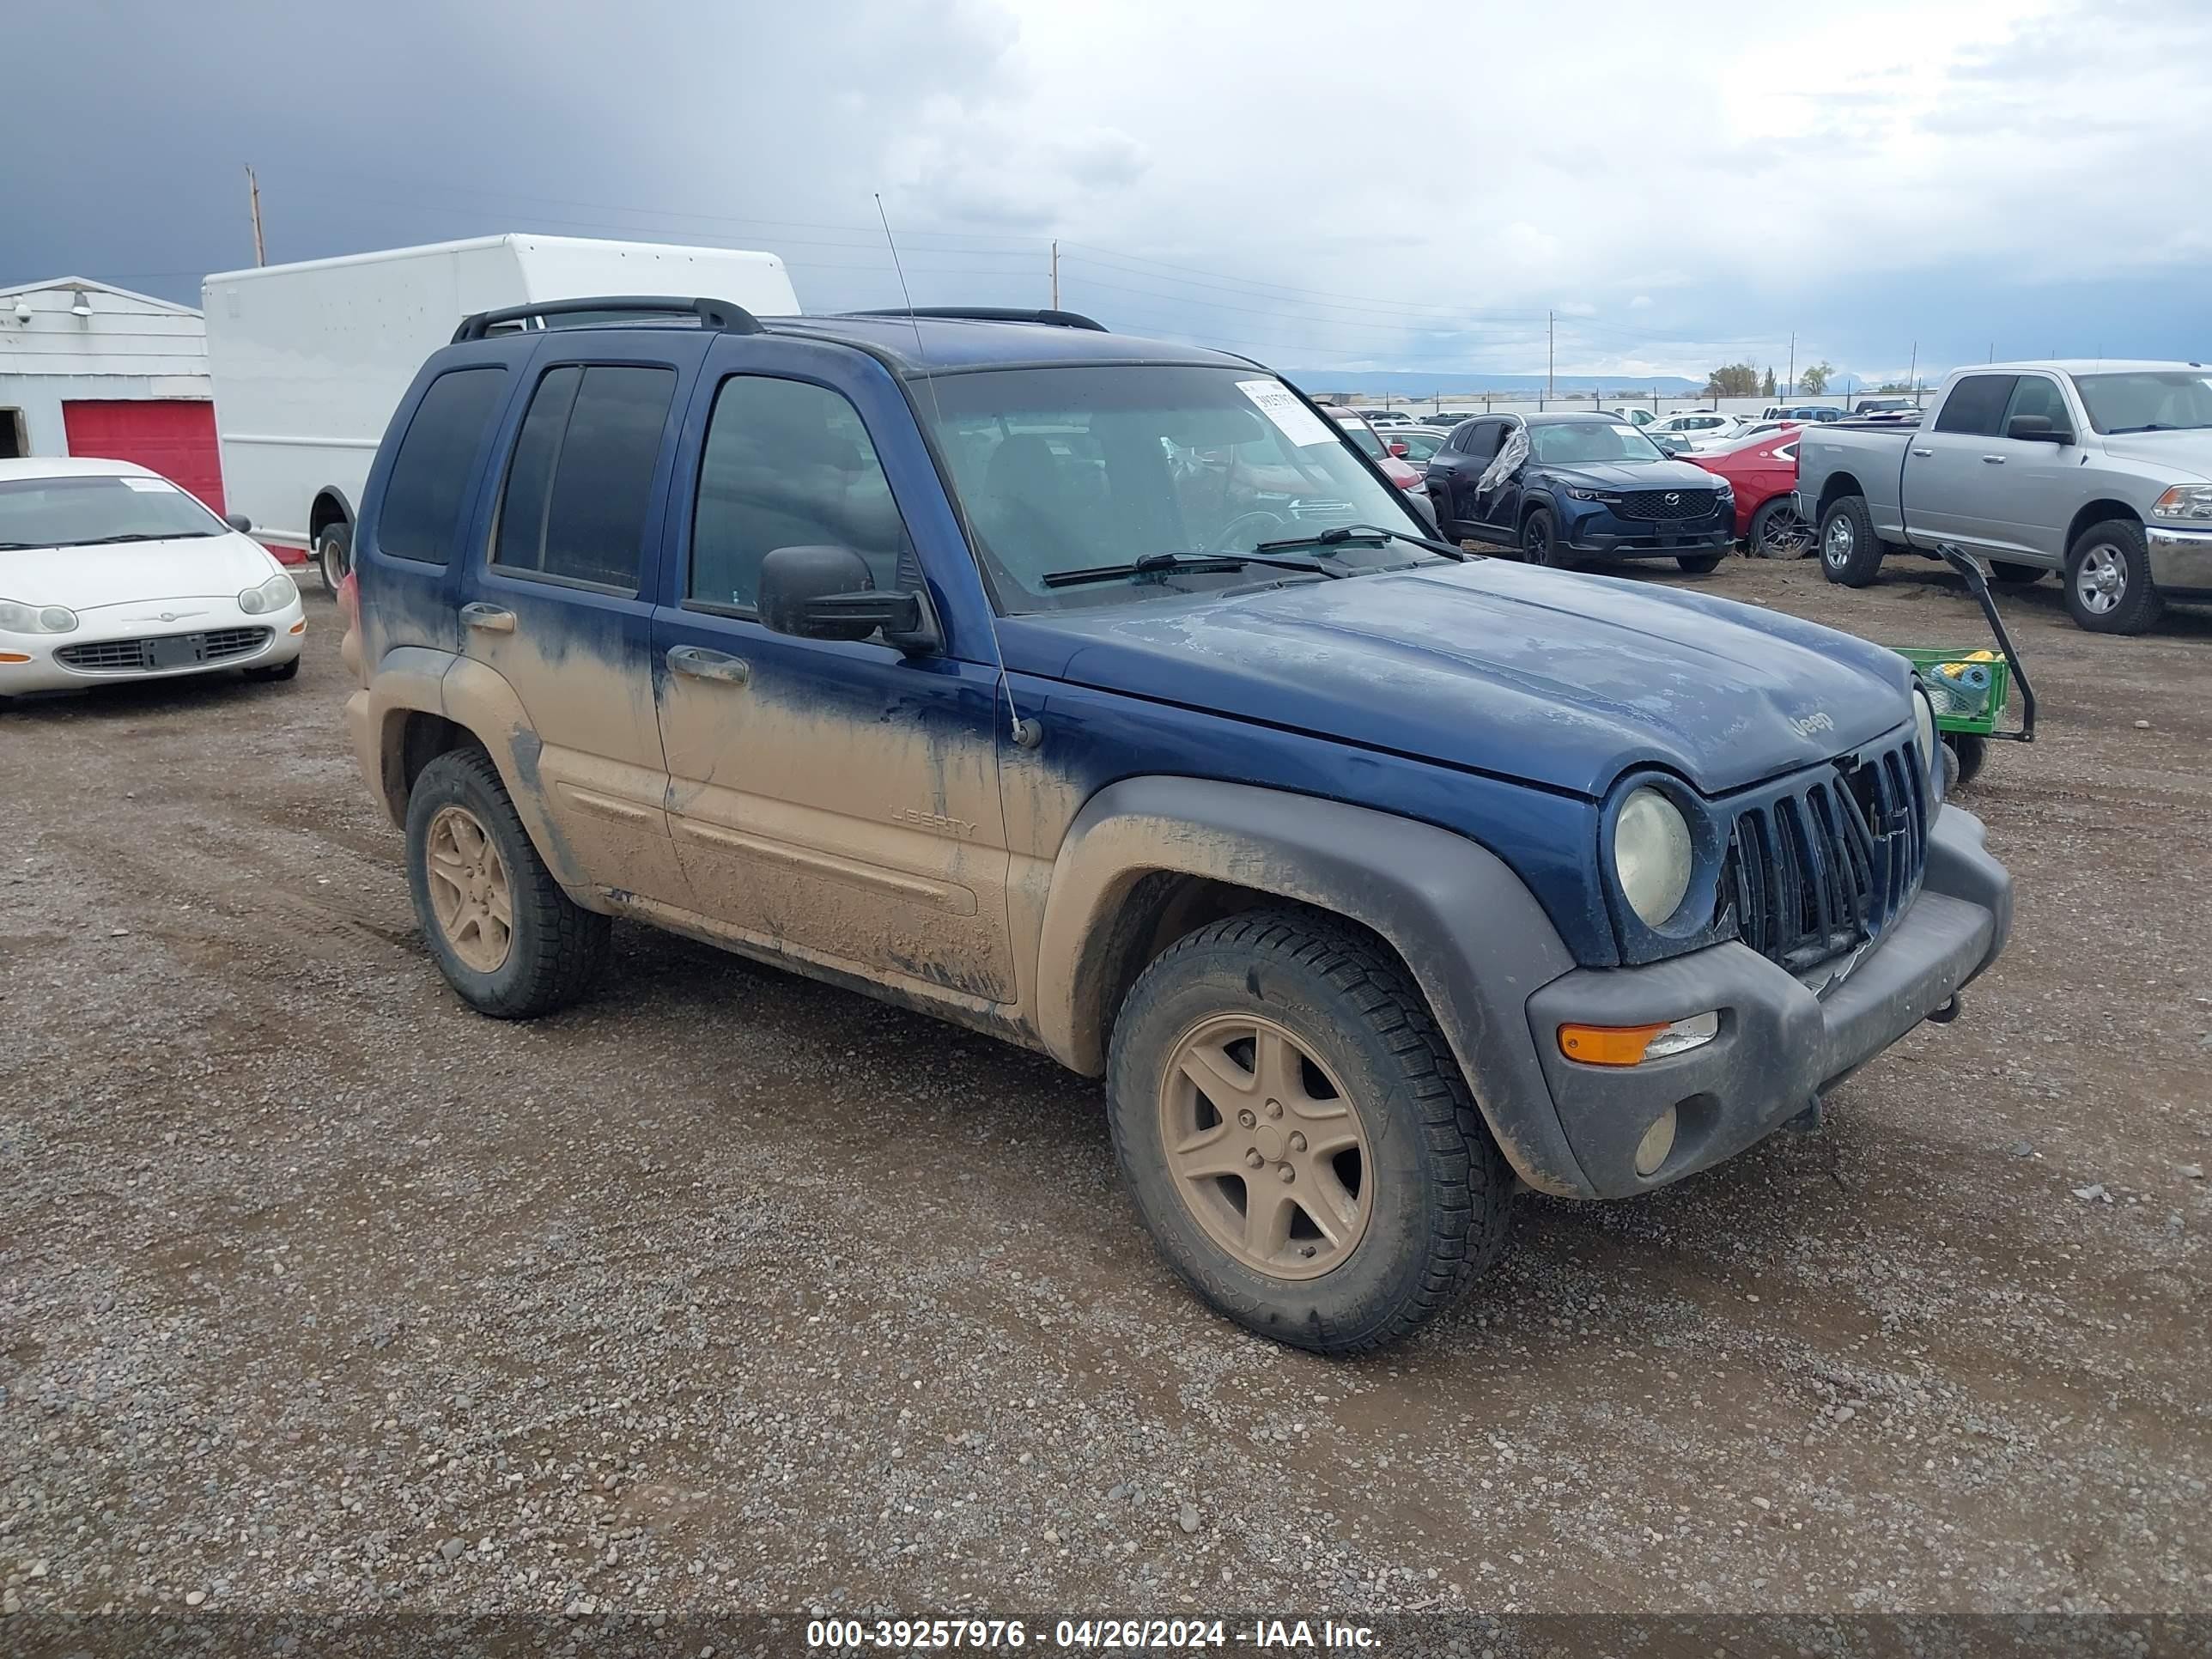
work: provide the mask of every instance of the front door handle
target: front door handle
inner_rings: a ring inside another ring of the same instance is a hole
[[[1931,456],[1934,453],[1932,449],[1923,447],[1914,447],[1911,451],[1912,454],[1923,458]]]
[[[680,645],[670,647],[665,658],[672,672],[692,678],[738,685],[749,684],[750,665],[743,659],[700,647]]]
[[[486,603],[477,602],[464,605],[459,613],[468,628],[482,631],[499,633],[513,633],[516,625],[516,616],[509,610]]]
[[[2001,465],[2005,464],[2005,457],[2001,455],[1985,454],[1980,458],[1984,464]]]

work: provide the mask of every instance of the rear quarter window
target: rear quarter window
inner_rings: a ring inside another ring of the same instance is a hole
[[[416,408],[400,443],[386,485],[377,532],[379,549],[389,556],[443,565],[449,561],[461,509],[485,434],[505,390],[506,370],[490,365],[449,370],[432,382]]]

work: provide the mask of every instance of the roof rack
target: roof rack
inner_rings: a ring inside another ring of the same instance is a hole
[[[847,314],[870,317],[904,317],[1034,324],[1103,332],[1109,331],[1103,325],[1084,314],[1057,309],[1030,309],[988,307],[901,307],[859,311]]]
[[[696,318],[702,328],[742,334],[763,333],[763,325],[749,311],[732,302],[704,297],[619,295],[574,298],[542,301],[473,313],[465,318],[452,337],[454,343],[481,340],[495,326],[564,316],[588,317],[595,319],[614,313]]]

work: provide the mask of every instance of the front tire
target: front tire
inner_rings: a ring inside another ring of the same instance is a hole
[[[422,769],[409,798],[405,856],[410,890],[427,943],[447,981],[470,1006],[495,1018],[529,1018],[549,1013],[576,1000],[588,988],[605,956],[611,933],[610,919],[579,906],[562,890],[535,850],[487,753],[470,747],[438,755]]]
[[[318,540],[316,554],[320,576],[326,591],[335,597],[344,577],[350,568],[351,526],[342,520],[326,526]]]
[[[283,664],[253,666],[243,670],[246,680],[255,682],[280,682],[295,678],[300,672],[300,659],[296,657]]]
[[[1216,1311],[1261,1336],[1322,1353],[1358,1353],[1397,1340],[1446,1306],[1504,1248],[1514,1190],[1509,1169],[1481,1121],[1452,1054],[1405,969],[1369,936],[1324,915],[1281,908],[1240,915],[1184,936],[1149,966],[1125,1000],[1115,1024],[1109,1071],[1109,1112],[1114,1142],[1133,1202],[1168,1264]]]
[[[1878,577],[1885,550],[1875,532],[1864,498],[1856,495],[1839,497],[1826,511],[1821,519],[1820,538],[1823,574],[1829,581],[1856,588],[1871,585]]]
[[[1685,574],[1694,575],[1710,574],[1719,567],[1724,556],[1719,553],[1702,555],[1680,555],[1676,557],[1677,567]]]
[[[1537,508],[1527,515],[1522,525],[1519,544],[1521,556],[1524,562],[1552,568],[1564,568],[1569,559],[1559,544],[1555,520],[1549,508]]]
[[[2153,625],[2162,613],[2164,603],[2150,576],[2144,532],[2141,525],[2126,519],[2095,523],[2082,532],[2069,550],[2065,568],[2065,604],[2075,624],[2089,631],[2128,635],[2140,634]]]

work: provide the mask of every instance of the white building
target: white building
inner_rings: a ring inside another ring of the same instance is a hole
[[[222,512],[222,489],[202,314],[198,310],[88,279],[72,276],[0,289],[0,457],[86,455],[138,462],[166,475]]]

